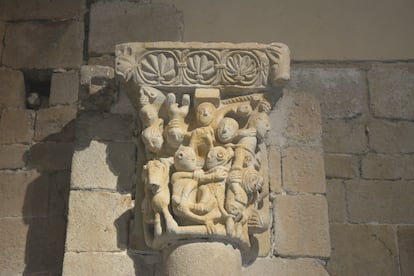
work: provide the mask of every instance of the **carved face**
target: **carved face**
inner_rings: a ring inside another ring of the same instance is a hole
[[[158,119],[158,114],[157,110],[154,105],[149,104],[143,106],[140,111],[141,118],[144,125],[146,127],[150,126],[154,121]]]
[[[215,106],[212,103],[206,102],[202,103],[197,107],[197,122],[202,126],[208,126],[212,121],[214,117],[215,110],[216,110]]]
[[[237,121],[231,118],[224,118],[219,124],[217,129],[217,133],[218,139],[221,143],[227,143],[231,142],[236,135],[239,128]]]
[[[185,171],[190,172],[195,170],[196,168],[196,155],[192,147],[180,146],[176,152],[174,156],[174,165],[177,171]]]
[[[255,117],[255,119],[254,120],[257,133],[257,137],[259,140],[263,140],[267,135],[271,128],[270,125],[270,123],[268,115],[265,113],[258,113]]]
[[[219,146],[212,148],[209,152],[207,156],[206,169],[211,169],[217,166],[225,165],[233,156],[233,151],[230,149],[228,150],[223,147]]]
[[[237,114],[242,117],[246,117],[250,115],[252,111],[252,108],[250,104],[248,103],[244,103],[237,107]]]
[[[168,143],[172,148],[178,148],[181,144],[184,138],[184,131],[182,128],[178,127],[168,127],[166,130],[165,136]]]
[[[158,119],[158,121],[154,122],[151,126],[147,127],[142,133],[142,138],[144,143],[147,150],[154,153],[157,153],[161,151],[163,143],[163,138],[162,134],[163,126],[163,121],[162,119]]]

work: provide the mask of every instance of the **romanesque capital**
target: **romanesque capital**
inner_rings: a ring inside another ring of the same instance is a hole
[[[141,231],[147,246],[154,249],[161,249],[181,240],[214,240],[230,242],[243,250],[251,246],[250,236],[268,230],[269,213],[262,201],[268,200],[269,191],[266,140],[266,136],[270,129],[269,114],[273,105],[271,95],[273,87],[282,87],[289,79],[290,58],[287,46],[280,43],[265,44],[247,43],[236,44],[226,43],[203,43],[155,42],[151,43],[124,43],[116,46],[116,73],[137,87],[129,96],[136,102],[140,128],[139,137],[142,143],[141,156],[145,156],[142,166],[136,168],[141,175],[137,182],[136,193],[143,193],[140,202],[136,201],[134,226],[131,231]]]

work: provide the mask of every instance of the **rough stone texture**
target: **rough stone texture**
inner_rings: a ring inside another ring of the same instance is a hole
[[[71,169],[71,163],[73,152],[73,143],[59,143],[47,142],[45,143],[39,143],[32,146],[29,152],[29,166],[36,169],[40,171],[63,170]]]
[[[382,120],[374,120],[369,123],[368,127],[369,131],[369,142],[370,148],[376,152],[381,153],[414,153],[414,122],[398,121],[400,122],[393,122]]]
[[[271,146],[268,148],[269,164],[269,180],[270,190],[273,192],[277,193],[281,193],[282,180],[281,175],[282,174],[281,169],[282,171],[281,162],[281,153],[279,147]]]
[[[125,42],[138,41],[178,41],[182,39],[183,24],[182,14],[176,10],[175,6],[164,4],[140,5],[141,4],[130,2],[123,2],[119,0],[110,2],[99,2],[92,4],[91,9],[90,21],[89,48],[89,53],[110,53],[114,52],[114,45]]]
[[[368,179],[389,179],[389,180],[405,178],[406,179],[414,179],[414,155],[399,155],[377,154],[371,153],[362,158],[361,169],[362,173],[362,177]]]
[[[52,172],[48,174],[48,181],[49,199],[48,203],[49,207],[48,212],[48,216],[51,217],[66,218],[67,214],[68,202],[70,185],[71,173],[70,171],[55,171],[57,172]],[[66,232],[66,225],[63,231],[65,235]]]
[[[65,242],[66,232],[66,221],[63,217],[49,217],[48,222],[48,227],[47,231],[48,237],[47,245],[48,247],[47,257],[48,265],[48,271],[53,274],[58,275],[62,275],[62,269],[64,253]]]
[[[132,208],[131,196],[127,195],[122,195],[115,193],[87,191],[71,191],[70,196],[66,246],[66,252],[77,251],[121,251],[121,248],[125,248],[127,241],[128,225],[130,217],[128,210]]]
[[[25,166],[26,158],[26,154],[29,148],[29,147],[25,145],[15,144],[13,145],[0,145],[0,169],[16,169],[21,168]]]
[[[42,272],[47,271],[47,219],[37,218],[28,218],[24,219],[20,218],[11,218],[3,219],[0,219],[0,242],[1,246],[0,255],[0,275],[21,275],[24,273],[30,275],[29,272]],[[41,275],[39,274],[31,274],[34,275]]]
[[[78,118],[76,122],[76,129],[77,137],[81,142],[86,141],[88,142],[93,139],[115,141],[130,141],[133,136],[134,125],[133,120],[131,115],[124,115],[104,113],[86,112],[78,113]]]
[[[311,256],[328,257],[330,254],[330,245],[328,215],[328,208],[325,196],[315,195],[298,195],[294,196],[284,195],[277,195],[274,202],[274,222],[275,254],[281,256]]]
[[[325,118],[351,118],[366,112],[367,110],[367,86],[364,71],[353,68],[322,68],[300,67],[293,66],[291,73],[291,80],[287,88],[292,91],[310,93],[317,97],[321,104],[322,116]]]
[[[359,166],[358,164],[359,162],[357,157],[352,155],[346,154],[325,154],[324,159],[325,166],[326,176],[330,178],[354,178],[358,175],[359,171],[358,170]]]
[[[8,217],[47,216],[48,206],[48,185],[47,176],[42,175],[35,171],[28,171],[26,172],[21,172],[17,173],[9,172],[0,174],[0,217]]]
[[[12,24],[8,27],[5,38],[5,46],[3,56],[3,64],[16,68],[36,68],[40,69],[47,68],[71,68],[80,66],[83,58],[83,23],[76,21],[62,21],[60,22],[25,22]]]
[[[378,222],[379,223],[414,223],[414,198],[412,195],[414,191],[414,183],[406,181],[386,181],[362,180],[360,181],[346,181],[347,198],[348,202],[349,220],[356,223]]]
[[[370,88],[370,102],[373,115],[377,117],[397,119],[401,119],[414,120],[414,110],[413,106],[414,98],[414,64],[406,64],[379,64],[373,67],[368,73],[368,77]]]
[[[325,181],[325,174],[323,157],[323,153],[321,147],[288,147],[282,149],[282,169],[283,189],[288,192],[296,192],[301,193],[305,192],[312,193],[325,193],[326,184]]]
[[[0,112],[6,108],[25,108],[25,89],[24,78],[22,72],[13,70],[5,69],[1,68],[0,71]],[[1,22],[0,24],[0,38],[1,36]],[[0,56],[1,54],[1,48],[0,50]]]
[[[269,135],[269,144],[272,145],[282,146],[286,144],[304,144],[308,145],[313,144],[320,144],[321,128],[320,107],[316,98],[311,95],[300,93],[294,93],[286,91],[281,99],[277,102],[276,106],[270,115],[271,124],[272,128]]]
[[[88,65],[98,65],[105,66],[114,67],[115,63],[115,57],[111,55],[101,55],[103,56],[94,57],[90,57],[88,60]]]
[[[344,185],[343,180],[337,179],[328,179],[326,187],[327,193],[328,210],[329,214],[329,219],[331,223],[346,222],[347,220],[346,192]]]
[[[328,120],[324,121],[323,128],[323,144],[325,152],[330,153],[361,153],[367,151],[367,138],[365,132],[366,127],[364,121],[357,119],[351,120]]]
[[[268,258],[266,259],[258,259],[251,265],[243,269],[242,276],[269,276],[278,275],[301,276],[305,275],[312,276],[327,276],[329,275],[321,262],[315,259],[299,258],[295,259],[275,258]]]
[[[152,265],[141,264],[136,258],[129,256],[125,253],[101,252],[87,252],[83,253],[66,253],[65,255],[63,276],[93,275],[100,275],[104,276],[123,275],[127,276],[140,275],[153,275],[153,269]]]
[[[391,226],[385,225],[363,225],[341,224],[331,224],[332,250],[331,258],[328,264],[328,271],[332,276],[347,275],[399,275],[398,268],[398,257],[393,230]]]
[[[414,257],[414,226],[410,225],[411,226],[398,226],[398,239],[399,253],[401,269],[401,275],[405,276],[414,275],[414,264],[412,261]]]
[[[54,107],[50,108],[40,109],[37,113],[35,129],[34,141],[55,141],[66,142],[73,141],[74,137],[75,124],[76,114],[76,109],[69,107]]]
[[[110,111],[111,113],[120,114],[134,114],[135,112],[130,100],[129,99],[127,95],[125,90],[122,89],[122,84],[120,88],[118,91],[118,96],[115,101],[113,105],[111,106]]]
[[[76,103],[78,98],[79,84],[79,77],[77,71],[71,71],[67,72],[61,73],[56,73],[52,74],[51,84],[51,88],[49,100],[49,106],[62,105],[68,105]]]
[[[119,143],[115,142],[107,143],[103,143],[96,141],[91,141],[88,147],[84,149],[75,151],[72,163],[72,175],[71,184],[72,188],[81,189],[89,189],[94,188],[116,190],[124,192],[131,192],[134,182],[134,175],[136,160],[136,146],[132,143]]]
[[[52,1],[48,0],[2,0],[0,3],[0,20],[16,21],[19,20],[35,20],[39,19],[56,20],[61,20],[73,18],[78,18],[82,17],[85,10],[85,0],[73,0],[69,1],[63,0],[56,0]]]
[[[0,121],[0,144],[30,143],[33,135],[33,128],[34,112],[29,110],[13,109],[5,109],[2,114]]]
[[[241,276],[241,260],[240,251],[229,244],[225,244],[221,242],[193,242],[185,244],[171,247],[164,251],[163,252],[163,263],[164,275],[174,276],[189,275],[218,276],[216,275]]]
[[[0,22],[0,41],[3,41],[4,36],[7,26],[5,22]],[[0,43],[0,63],[1,65],[1,60],[3,49],[3,43]]]
[[[115,85],[115,80],[114,69],[111,67],[102,66],[98,65],[88,65],[86,66],[82,66],[80,72],[80,78],[81,88],[79,98],[79,104],[81,109],[103,111],[109,111],[112,105],[116,101],[117,93]]]

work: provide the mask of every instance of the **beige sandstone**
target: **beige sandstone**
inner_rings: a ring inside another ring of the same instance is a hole
[[[24,78],[22,72],[14,70],[6,69],[0,69],[0,112],[6,108],[25,108],[25,87]],[[2,34],[2,26],[5,27],[0,22],[0,38],[2,37],[1,32]],[[1,50],[2,44],[0,47],[0,56],[1,54]]]
[[[74,71],[67,71],[69,72],[57,73],[53,73],[51,81],[51,88],[49,100],[49,106],[62,105],[73,105],[77,103],[78,97],[79,83],[79,79],[78,72]]]
[[[72,143],[61,143],[47,142],[45,143],[39,143],[32,146],[29,151],[28,166],[35,169],[42,171],[67,170],[71,168],[71,162],[74,148]]]
[[[75,127],[76,109],[69,107],[52,107],[38,110],[37,113],[35,126],[34,141],[48,141],[69,142],[74,140],[75,132],[74,134]]]
[[[373,120],[368,124],[369,134],[369,144],[370,148],[376,152],[381,153],[414,153],[414,122],[406,121],[395,121],[377,120]]]
[[[15,144],[11,145],[0,145],[0,169],[16,169],[24,167],[27,159],[27,154],[29,147],[29,146],[18,144]]]
[[[326,187],[327,193],[327,197],[329,217],[330,223],[339,223],[347,221],[347,209],[346,196],[346,192],[343,180],[337,179],[328,179]]]
[[[2,113],[0,120],[0,144],[30,143],[33,135],[34,112],[29,110],[13,109],[5,109]]]
[[[270,146],[269,148],[268,146],[269,152],[269,177],[270,191],[277,193],[281,193],[282,181],[282,172],[281,161],[282,163],[280,148],[276,146]]]
[[[324,155],[324,161],[327,178],[355,178],[359,173],[359,161],[357,156],[348,154],[330,154],[328,153]]]
[[[402,276],[406,276],[410,275],[414,273],[414,265],[412,261],[414,254],[414,227],[411,225],[404,225],[402,226],[398,226],[397,231],[398,242],[399,250],[399,259],[401,267],[400,270]]]

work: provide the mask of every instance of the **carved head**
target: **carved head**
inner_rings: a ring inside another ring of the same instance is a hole
[[[148,127],[143,130],[142,133],[142,139],[147,150],[154,153],[157,153],[161,151],[164,140],[162,135],[163,129],[163,121],[162,119],[158,119]]]
[[[185,132],[187,125],[185,124],[180,121],[172,119],[168,124],[165,129],[165,133],[164,134],[168,144],[173,148],[178,148],[182,143],[184,138]]]
[[[271,128],[270,126],[270,122],[269,118],[267,114],[263,112],[261,112],[253,115],[251,119],[252,119],[252,127],[253,125],[256,129],[257,137],[259,141],[263,141],[267,135]]]
[[[174,165],[177,171],[182,171],[191,172],[195,170],[196,170],[197,166],[196,165],[196,155],[194,149],[190,147],[184,146],[180,146],[176,152],[174,156]]]
[[[230,148],[226,149],[226,148],[220,146],[216,146],[210,150],[207,156],[206,169],[211,169],[217,166],[222,166],[227,164],[229,160],[233,157],[234,153],[232,149]]]
[[[216,108],[212,103],[208,102],[204,102],[197,106],[197,121],[200,126],[207,126],[213,121],[216,109]]]
[[[153,105],[151,104],[147,104],[142,107],[140,111],[140,116],[144,126],[147,127],[151,125],[152,123],[158,119],[158,112],[157,108]]]
[[[237,108],[237,112],[236,110],[237,115],[238,115],[244,118],[249,116],[252,112],[252,108],[250,104],[251,103],[242,103],[244,104],[240,104]]]
[[[218,140],[222,143],[227,143],[231,142],[236,135],[239,128],[239,125],[236,120],[233,119],[228,117],[224,117],[220,122],[217,128],[217,136]]]

